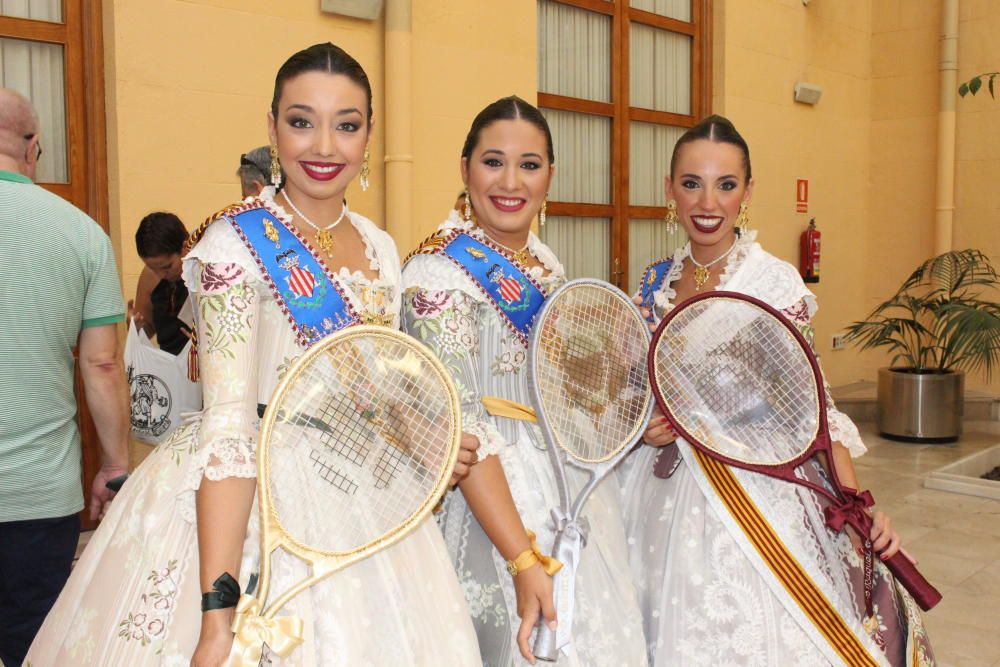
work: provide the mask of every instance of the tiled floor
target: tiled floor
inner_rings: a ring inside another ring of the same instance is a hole
[[[872,491],[880,508],[887,513],[904,538],[904,548],[917,558],[920,570],[943,593],[943,599],[936,608],[925,615],[926,625],[940,665],[951,667],[1000,667],[1000,501],[923,488],[923,477],[929,472],[960,458],[1000,443],[1000,422],[966,422],[965,434],[958,443],[947,445],[923,445],[893,442],[878,437],[872,424],[861,424],[862,434],[870,451],[855,461],[862,486]]]

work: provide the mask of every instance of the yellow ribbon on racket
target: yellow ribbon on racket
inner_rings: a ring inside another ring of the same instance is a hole
[[[536,422],[538,421],[536,413],[533,408],[500,397],[490,396],[484,396],[481,400],[482,405],[491,416],[498,416],[523,421]]]
[[[303,640],[304,623],[301,618],[292,616],[281,616],[274,618],[265,618],[260,615],[260,602],[255,597],[244,594],[240,598],[236,608],[232,628],[236,636],[236,641],[245,647],[240,656],[239,667],[257,667],[261,661],[263,645],[265,642],[272,652],[280,657],[287,657]]]

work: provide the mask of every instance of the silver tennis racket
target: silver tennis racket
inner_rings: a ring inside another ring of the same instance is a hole
[[[302,640],[295,636],[295,623],[277,613],[298,594],[319,581],[403,539],[425,519],[445,491],[458,455],[461,427],[458,396],[448,371],[426,347],[403,333],[380,326],[357,325],[343,329],[311,347],[291,368],[278,386],[264,416],[258,450],[258,494],[261,535],[260,585],[256,597],[242,596],[234,621],[235,640],[230,665],[257,664],[266,643],[271,653],[282,657],[291,653]],[[309,575],[285,590],[272,591],[271,571],[274,557],[279,548],[309,564]]]
[[[533,326],[528,349],[529,382],[533,402],[546,443],[558,488],[560,505],[551,511],[556,530],[553,554],[564,566],[555,576],[554,593],[558,619],[557,632],[552,631],[543,623],[539,625],[534,646],[534,657],[554,663],[559,650],[569,646],[571,638],[576,572],[588,527],[580,512],[592,492],[639,440],[649,420],[653,404],[645,363],[651,334],[638,309],[624,292],[605,282],[581,278],[567,283],[549,295]],[[569,464],[585,472],[589,477],[574,499],[566,476]]]

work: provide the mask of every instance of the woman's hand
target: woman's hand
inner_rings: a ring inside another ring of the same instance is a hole
[[[448,486],[453,487],[467,477],[472,466],[478,462],[478,455],[477,451],[481,445],[478,437],[468,433],[462,433],[459,454]]]
[[[529,643],[531,632],[539,620],[540,615],[551,630],[555,630],[557,626],[556,612],[553,600],[553,582],[539,562],[518,573],[514,578],[515,591],[517,600],[517,610],[521,623],[517,636],[517,642],[522,656],[532,664],[536,663]]]
[[[872,549],[880,554],[880,559],[884,561],[894,556],[897,552],[901,552],[910,562],[916,565],[917,561],[901,548],[901,536],[892,528],[889,517],[880,511],[876,511],[873,517],[873,524],[869,536],[872,543]]]
[[[234,609],[229,608],[209,611],[202,613],[201,634],[191,661],[191,667],[223,667],[228,660],[234,639],[234,634],[230,628]]]
[[[678,437],[672,428],[669,422],[663,414],[658,405],[654,407],[650,421],[643,435],[643,440],[645,444],[655,447],[661,447],[673,443]]]

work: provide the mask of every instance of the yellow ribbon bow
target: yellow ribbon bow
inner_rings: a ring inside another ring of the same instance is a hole
[[[240,598],[236,608],[232,628],[236,636],[234,647],[239,659],[230,663],[231,667],[257,667],[261,661],[263,646],[266,643],[272,653],[280,657],[286,657],[302,642],[304,625],[301,618],[289,616],[281,616],[274,618],[266,618],[260,615],[260,602],[254,597],[244,594]]]
[[[555,558],[542,553],[537,543],[535,533],[528,529],[527,534],[530,541],[530,548],[524,551],[514,559],[508,562],[508,570],[513,577],[518,573],[534,565],[536,562],[541,564],[545,572],[551,577],[560,570],[563,566],[561,562]]]

